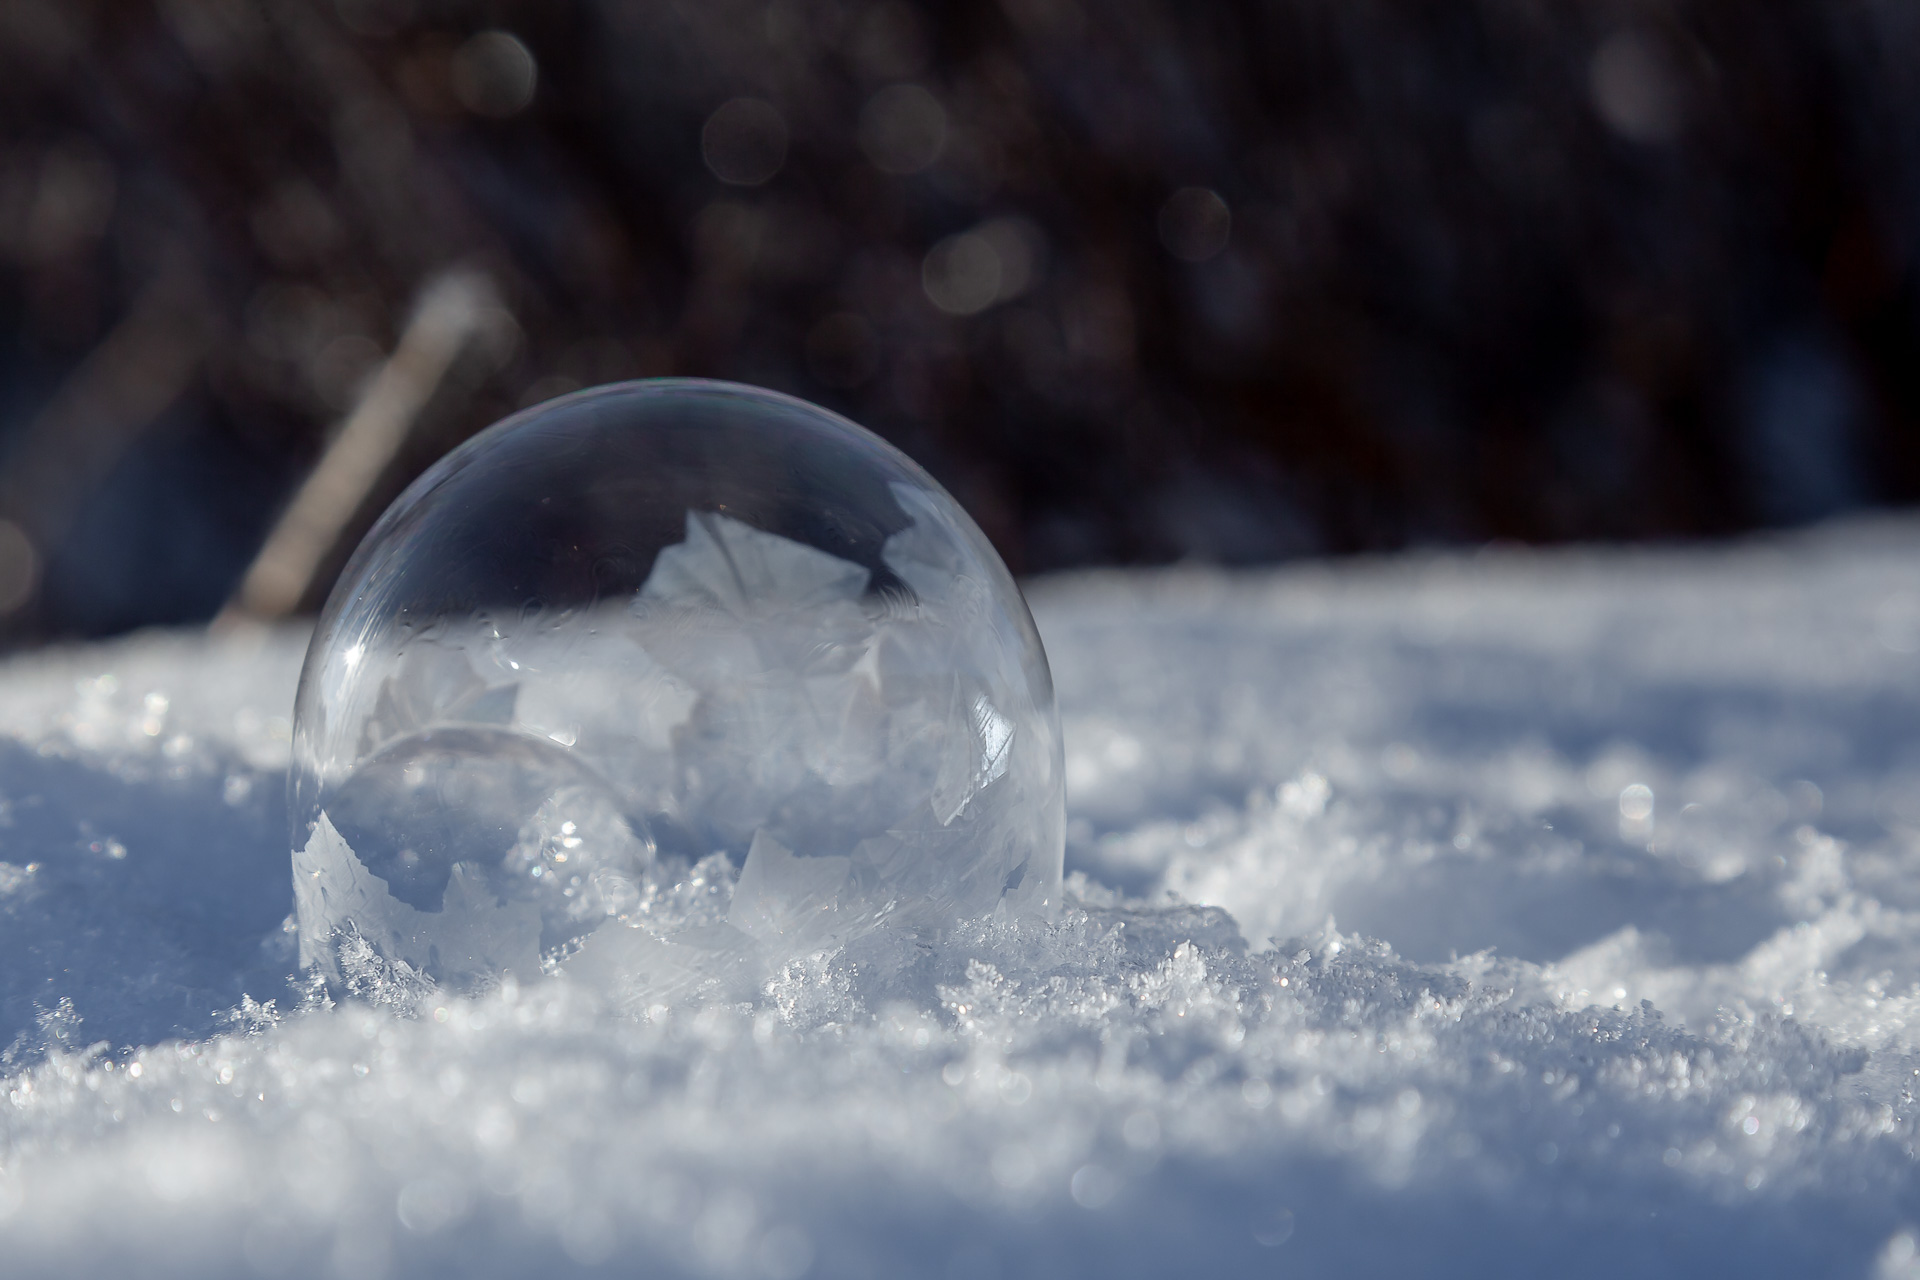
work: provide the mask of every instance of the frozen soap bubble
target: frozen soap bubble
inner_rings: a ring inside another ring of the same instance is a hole
[[[544,404],[499,423],[443,459],[404,493],[359,547],[323,611],[301,678],[295,714],[291,825],[301,960],[328,975],[473,986],[557,969],[647,1000],[715,983],[740,989],[783,960],[887,928],[928,936],[970,917],[1048,915],[1060,899],[1063,847],[1062,748],[1047,661],[1023,599],[995,552],[961,508],[910,459],[859,426],[792,397],[716,381],[662,380],[598,388]]]

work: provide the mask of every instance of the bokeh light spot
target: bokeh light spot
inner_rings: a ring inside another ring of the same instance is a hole
[[[721,182],[739,186],[759,186],[771,180],[785,164],[789,139],[787,125],[778,110],[763,100],[745,97],[732,99],[713,112],[702,129],[702,154],[708,168]]]

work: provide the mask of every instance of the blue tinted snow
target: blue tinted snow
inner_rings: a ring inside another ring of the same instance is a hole
[[[0,1242],[9,1275],[141,1274],[345,1276],[635,1274],[700,1277],[1347,1274],[1908,1276],[1918,1274],[1915,1088],[1920,1074],[1920,526],[1884,523],[1709,551],[1435,556],[1256,573],[1100,573],[1038,584],[1033,603],[1053,661],[1068,743],[1071,898],[1054,925],[985,921],[932,944],[879,934],[815,952],[719,1002],[608,1008],[585,982],[510,983],[474,999],[443,999],[371,964],[339,1004],[296,982],[283,804],[287,709],[304,636],[155,636],[12,659],[0,681]],[[747,895],[711,927],[785,936],[811,926]]]

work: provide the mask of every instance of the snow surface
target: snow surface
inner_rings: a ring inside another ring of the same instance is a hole
[[[1723,549],[1419,557],[1263,573],[1099,573],[1037,584],[1032,597],[1058,682],[1068,751],[1071,905],[1055,926],[984,926],[925,951],[873,939],[784,970],[752,1004],[615,1013],[563,981],[451,1001],[379,988],[333,1005],[296,982],[282,782],[300,634],[210,640],[172,633],[16,658],[0,671],[0,1272],[31,1275],[525,1276],[588,1273],[755,1278],[1300,1274],[1920,1276],[1915,1086],[1920,1085],[1920,525],[1880,522]]]

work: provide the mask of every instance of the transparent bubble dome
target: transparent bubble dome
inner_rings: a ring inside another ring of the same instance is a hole
[[[986,915],[1047,916],[1059,901],[1064,847],[1061,740],[1046,659],[1023,598],[989,543],[955,501],[905,455],[855,424],[795,398],[722,382],[660,380],[597,388],[543,404],[492,426],[430,469],[386,512],[353,557],[319,620],[297,693],[290,814],[301,960],[335,980],[382,977],[468,988],[557,970],[651,1000],[700,986],[754,984],[780,962],[886,928],[927,935]]]

